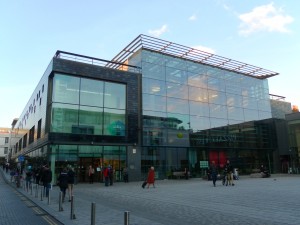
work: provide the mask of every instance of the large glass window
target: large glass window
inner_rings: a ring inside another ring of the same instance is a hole
[[[169,97],[173,97],[183,99],[188,99],[188,87],[187,85],[183,85],[178,83],[175,83],[167,82],[167,96]]]
[[[195,101],[208,102],[208,93],[207,89],[196,87],[189,86],[189,99]]]
[[[143,73],[143,77],[153,78],[154,79],[161,80],[165,81],[165,67],[161,65],[153,64],[145,62],[142,63]]]
[[[105,82],[105,92],[104,103],[104,107],[110,108],[121,109],[125,109],[126,107],[126,86],[122,84],[111,83],[109,82]]]
[[[189,109],[188,100],[185,100],[173,98],[167,98],[167,112],[176,113],[187,114],[189,113]]]
[[[207,118],[209,115],[209,107],[208,103],[204,103],[200,102],[191,101],[189,102],[190,110],[190,115],[206,116]]]
[[[63,104],[57,103],[53,103],[52,106],[52,110],[51,117],[52,115],[51,131],[53,132],[72,133],[72,127],[77,126],[78,126],[78,105]]]
[[[75,104],[79,104],[79,90],[80,78],[69,76],[59,74],[55,74],[54,78],[53,79],[53,102],[57,102]]]
[[[105,82],[90,79],[86,79],[82,78],[81,80],[80,99],[80,105],[84,105],[102,107],[103,105],[104,83]]]
[[[174,68],[168,67],[166,67],[166,80],[170,82],[178,83],[183,84],[187,84],[187,78],[186,71]]]
[[[95,80],[84,78],[78,78],[70,76],[58,74],[55,74],[54,79],[52,111],[51,112],[51,132],[53,132],[99,135],[112,135],[123,136],[125,135],[126,109],[126,85],[117,83]]]
[[[125,110],[109,109],[104,109],[104,135],[123,136],[125,136]]]
[[[103,133],[103,108],[94,107],[80,106],[79,115],[79,128],[77,128],[81,130],[80,134],[81,133],[92,134],[98,135],[102,135]]]
[[[143,94],[143,108],[144,110],[161,111],[166,111],[166,100],[167,98],[162,96],[152,95],[147,94]]]
[[[165,81],[158,80],[154,79],[147,78],[143,78],[143,93],[147,93],[152,94],[166,96],[166,85]]]

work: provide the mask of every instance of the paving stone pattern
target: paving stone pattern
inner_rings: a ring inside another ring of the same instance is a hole
[[[160,180],[156,182],[156,188],[143,189],[141,186],[142,182],[116,183],[112,186],[106,188],[103,183],[85,184],[79,184],[75,185],[74,196],[74,210],[76,219],[71,220],[70,203],[68,202],[63,203],[63,211],[59,211],[58,200],[59,192],[59,188],[54,186],[51,192],[50,205],[46,199],[40,200],[40,194],[37,199],[34,194],[28,193],[21,188],[19,190],[53,216],[65,224],[76,224],[80,225],[91,224],[91,206],[92,202],[96,202],[96,224],[107,225],[120,225],[125,224],[124,219],[124,212],[129,210],[129,225],[136,225],[241,225],[300,225],[300,175],[272,175],[272,178],[251,178],[248,176],[241,176],[240,180],[235,181],[235,186],[222,186],[221,181],[217,181],[217,186],[214,188],[212,182],[196,178],[187,180]]]

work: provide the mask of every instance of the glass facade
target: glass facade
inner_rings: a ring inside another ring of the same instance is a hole
[[[95,135],[125,136],[126,119],[126,85],[121,84],[71,76],[60,74],[55,74],[53,81],[52,107],[50,131],[60,133],[86,134]]]
[[[163,177],[171,170],[181,170],[186,167],[192,170],[199,167],[199,161],[204,161],[212,159],[212,152],[218,152],[219,157],[224,157],[232,159],[237,157],[250,158],[258,153],[253,151],[256,147],[252,147],[239,153],[236,151],[241,141],[240,137],[234,136],[228,132],[229,127],[234,127],[239,124],[271,118],[271,111],[268,86],[267,80],[263,80],[214,67],[159,53],[146,50],[139,50],[129,60],[129,64],[133,64],[142,68],[142,93],[143,135],[142,142],[143,146],[142,165],[142,171],[146,173],[151,165],[155,165]],[[215,146],[203,142],[204,139],[214,140],[214,135],[210,133],[213,129],[221,137],[231,137]],[[205,132],[205,138],[197,139]],[[258,131],[253,124],[252,129]],[[219,162],[222,167],[223,162]]]

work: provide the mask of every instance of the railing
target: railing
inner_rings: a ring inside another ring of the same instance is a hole
[[[59,58],[68,60],[73,61],[90,64],[105,67],[109,67],[106,65],[114,65],[114,68],[119,70],[126,71],[130,72],[141,73],[141,68],[136,66],[126,64],[122,63],[116,62],[111,61],[98,58],[91,57],[73,53],[62,51],[59,50],[55,53],[54,58]]]

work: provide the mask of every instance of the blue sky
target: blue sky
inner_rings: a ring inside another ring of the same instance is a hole
[[[0,104],[2,109],[0,113],[0,127],[10,127],[13,119],[20,116],[29,99],[51,59],[57,50],[61,50],[109,60],[140,34],[145,34],[190,47],[197,48],[225,57],[280,73],[281,74],[269,79],[270,94],[285,96],[288,102],[300,106],[299,80],[300,48],[300,1],[296,0],[194,0],[129,0],[125,2],[116,0],[107,1],[95,0],[80,1],[74,0],[51,0],[46,1],[34,0],[1,0],[0,6]]]

